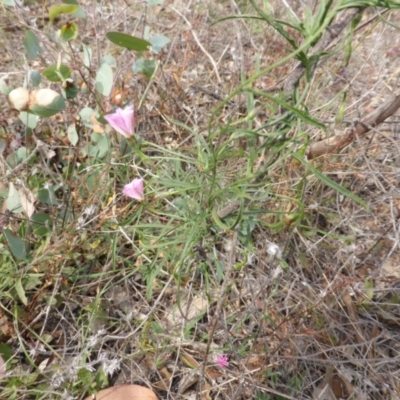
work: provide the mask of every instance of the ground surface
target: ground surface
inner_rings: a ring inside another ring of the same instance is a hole
[[[62,55],[73,71],[73,77],[81,92],[63,113],[40,122],[33,133],[26,130],[4,95],[0,95],[2,152],[0,188],[3,200],[1,226],[27,241],[30,256],[18,261],[8,250],[9,243],[1,238],[1,352],[9,361],[2,382],[3,398],[31,399],[83,398],[101,388],[124,383],[136,383],[153,389],[161,399],[400,399],[400,190],[399,113],[336,154],[325,155],[312,162],[313,167],[331,179],[328,183],[291,155],[297,148],[348,129],[399,89],[400,10],[377,15],[377,9],[366,9],[355,33],[333,43],[309,82],[300,81],[301,110],[325,125],[323,129],[299,117],[282,136],[273,136],[285,123],[267,124],[278,115],[279,86],[297,63],[292,59],[254,77],[292,52],[288,43],[264,20],[240,19],[210,24],[229,15],[255,14],[248,2],[166,1],[161,7],[114,0],[105,2],[81,1],[89,17],[78,21],[79,37],[71,46],[61,49],[48,37],[69,18],[62,15],[51,28],[45,18],[51,3],[32,2],[0,16],[0,77],[11,87],[22,86],[28,70],[41,71]],[[119,104],[117,93],[136,105],[136,134],[143,139],[144,159],[121,150],[121,139],[108,130],[112,144],[104,157],[94,160],[82,150],[91,143],[94,128],[82,127],[78,144],[72,146],[65,133],[84,107],[107,111]],[[152,34],[165,34],[171,41],[155,58],[161,63],[152,81],[131,71],[138,54],[123,51],[104,39],[107,31],[119,31],[142,37],[148,26]],[[5,204],[11,184],[28,187],[35,197],[35,214],[51,215],[52,229],[40,236],[23,211],[12,213]],[[100,99],[90,91],[101,57],[112,54],[117,61],[113,95]],[[264,11],[278,20],[304,19],[304,3],[271,1]],[[120,194],[122,186],[138,174],[146,179],[146,202],[142,205]],[[21,164],[9,162],[14,150],[23,147],[32,153],[40,138],[57,157],[48,157],[42,152]],[[26,55],[23,40],[28,25],[46,49],[41,57],[32,61]],[[93,62],[87,72],[82,66],[82,42],[93,50]],[[52,186],[58,202],[44,201],[41,189]],[[356,202],[329,182],[342,185],[365,203]],[[227,356],[228,366],[217,365],[222,356]],[[302,35],[288,29],[300,44]],[[236,95],[221,103],[242,84]],[[268,174],[256,174],[264,165]]]

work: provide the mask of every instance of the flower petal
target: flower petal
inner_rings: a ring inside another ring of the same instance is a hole
[[[216,363],[219,367],[223,368],[229,366],[229,363],[228,356],[221,354],[219,355],[218,355],[216,359]]]
[[[122,192],[126,195],[134,199],[139,201],[143,201],[144,199],[144,180],[140,178],[136,178],[130,183],[125,185]]]
[[[129,132],[132,136],[134,132],[134,106],[132,105],[122,110],[121,114],[123,118],[126,132]]]
[[[133,135],[134,131],[134,106],[132,105],[124,109],[117,108],[114,113],[109,113],[111,114],[104,115],[105,120],[112,126],[112,128],[122,135],[127,138]]]

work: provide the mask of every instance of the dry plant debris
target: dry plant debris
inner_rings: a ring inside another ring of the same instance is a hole
[[[109,393],[141,385],[153,399],[327,399],[400,399],[400,178],[399,103],[400,12],[396,1],[355,1],[352,8],[343,0],[329,2],[309,1],[189,1],[175,0],[135,2],[128,0],[47,2],[3,0],[0,4],[0,91],[0,183],[1,271],[0,347],[2,399],[106,399]],[[152,50],[131,51],[106,39],[109,32],[124,33],[152,43]],[[66,104],[42,114],[54,102],[31,101],[42,90],[64,95]],[[134,120],[125,121],[129,104],[134,106]],[[79,2],[80,17],[67,8],[73,7]],[[128,193],[129,182],[141,185]],[[136,398],[133,392],[122,398]]]

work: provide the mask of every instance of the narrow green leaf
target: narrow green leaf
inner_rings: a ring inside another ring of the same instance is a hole
[[[83,62],[85,66],[85,67],[89,68],[91,64],[92,56],[92,49],[84,44],[82,44],[83,54]]]
[[[26,259],[27,254],[26,253],[26,249],[24,241],[18,237],[13,234],[11,230],[5,228],[3,232],[11,252],[15,257],[22,260]]]
[[[105,35],[111,42],[117,45],[125,48],[129,50],[139,51],[143,51],[148,50],[151,45],[151,43],[147,41],[127,34],[116,32],[109,32]]]
[[[325,129],[325,125],[317,120],[308,115],[307,113],[299,109],[288,103],[282,99],[274,95],[255,89],[247,89],[258,96],[265,97],[278,104],[286,109],[291,111],[302,120],[305,122],[313,125],[320,128]]]
[[[17,279],[14,286],[19,297],[22,302],[26,307],[28,303],[28,302],[27,298],[25,294],[25,291],[22,285],[21,279]]]
[[[103,63],[98,70],[96,76],[96,90],[101,94],[106,97],[110,95],[112,89],[113,81],[113,72],[111,68],[108,64],[104,63]]]
[[[30,59],[34,60],[38,55],[40,53],[43,51],[39,43],[37,38],[34,33],[29,30],[25,32],[25,37],[23,43],[28,55]]]
[[[79,8],[80,7],[76,5],[62,4],[58,4],[50,6],[49,11],[49,18],[51,23],[53,22],[55,18],[62,14],[72,14],[76,12]]]
[[[300,155],[293,153],[293,157],[297,160],[303,165],[307,167],[319,180],[339,193],[349,198],[368,210],[368,206],[363,200],[347,189],[332,180],[326,175],[321,172],[315,168],[309,163]]]

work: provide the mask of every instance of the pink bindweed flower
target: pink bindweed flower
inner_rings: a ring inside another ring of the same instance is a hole
[[[123,194],[124,194],[134,199],[139,201],[143,201],[144,199],[144,180],[141,178],[136,178],[130,183],[125,185],[123,189]]]
[[[126,109],[117,108],[114,113],[109,113],[111,114],[104,115],[104,119],[110,124],[112,128],[122,135],[127,138],[133,136],[134,132],[134,106],[132,105],[125,108]]]
[[[221,354],[217,356],[216,360],[216,364],[220,367],[222,368],[230,366],[229,365],[228,356]]]

